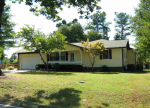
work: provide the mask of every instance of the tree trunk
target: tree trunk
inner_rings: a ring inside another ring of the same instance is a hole
[[[39,52],[39,54],[41,58],[41,59],[43,62],[45,66],[46,71],[47,69],[47,64],[44,60],[41,54],[41,52]]]
[[[92,72],[93,70],[93,64],[92,66]]]
[[[0,76],[4,76],[4,74],[0,68]]]

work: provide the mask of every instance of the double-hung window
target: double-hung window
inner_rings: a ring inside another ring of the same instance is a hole
[[[106,50],[100,53],[100,59],[112,59],[112,51],[110,50]]]

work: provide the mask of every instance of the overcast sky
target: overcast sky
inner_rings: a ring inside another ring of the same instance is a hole
[[[36,28],[40,28],[44,33],[49,33],[55,31],[53,30],[57,30],[56,25],[56,23],[55,23],[50,20],[45,19],[45,17],[43,16],[38,16],[40,17],[35,16],[32,12],[29,11],[30,7],[25,5],[24,3],[20,4],[12,4],[10,3],[12,2],[8,1],[5,3],[7,4],[11,4],[11,14],[13,15],[12,20],[14,22],[17,24],[15,28],[15,30],[17,33],[20,29],[22,27],[26,24],[33,25],[35,25]],[[111,32],[109,32],[110,40],[113,40],[113,38],[115,34],[115,24],[114,19],[115,17],[114,12],[124,12],[133,16],[134,14],[134,9],[138,6],[139,2],[139,0],[100,0],[102,1],[98,4],[102,7],[101,11],[105,11],[107,15],[107,17],[106,21],[111,22],[112,22],[111,26],[110,24]],[[72,19],[77,18],[79,22],[80,23],[81,23],[83,27],[87,22],[87,20],[83,19],[79,19],[79,15],[76,8],[71,8],[69,9],[65,7],[64,10],[59,13],[60,16],[68,22],[74,20]],[[11,54],[21,48],[11,48],[8,50],[4,52],[8,55],[9,58],[11,55]],[[134,37],[132,36],[128,36],[130,43],[134,43]]]

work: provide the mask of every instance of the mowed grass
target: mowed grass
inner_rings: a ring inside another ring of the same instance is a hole
[[[8,74],[4,77],[0,77],[0,103],[14,105],[19,106],[30,107],[34,104],[42,105],[46,105],[51,108],[150,108],[150,73],[121,73],[119,72],[107,74],[108,73],[86,73],[66,72],[30,72],[28,73]],[[78,83],[83,80],[86,83]],[[150,70],[145,70],[148,71]]]

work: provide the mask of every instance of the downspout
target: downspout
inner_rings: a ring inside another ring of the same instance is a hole
[[[124,63],[123,52],[123,47],[122,49],[122,68],[124,68]]]

